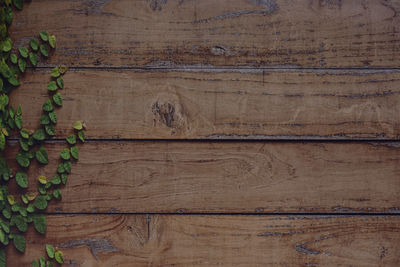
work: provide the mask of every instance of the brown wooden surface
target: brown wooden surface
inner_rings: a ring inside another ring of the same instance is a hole
[[[398,13],[400,9],[400,1],[356,0],[349,1],[335,0],[226,0],[219,2],[212,0],[195,1],[191,0],[104,0],[95,1],[81,0],[36,0],[26,6],[25,10],[17,14],[17,22],[12,25],[11,32],[18,45],[27,43],[27,36],[37,35],[40,30],[46,29],[57,34],[58,47],[57,54],[50,59],[48,65],[57,63],[78,66],[103,66],[107,67],[146,66],[164,67],[175,66],[224,66],[313,67],[400,67],[399,32],[400,23]]]
[[[30,230],[28,236],[33,242],[27,246],[27,253],[21,258],[11,246],[8,255],[17,259],[11,263],[29,267],[31,259],[44,254],[44,243],[49,242],[61,248],[65,254],[67,262],[64,266],[127,266],[261,266],[354,266],[361,267],[398,266],[400,262],[400,217],[354,216],[355,217],[337,216],[207,216],[152,215],[146,217],[145,215],[92,215],[88,216],[48,216],[48,232],[45,239]]]
[[[11,103],[23,105],[24,126],[32,131],[38,126],[42,103],[46,100],[50,66],[62,64],[72,67],[65,77],[64,106],[58,112],[57,139],[70,134],[73,121],[84,120],[88,126],[87,135],[91,141],[80,147],[80,162],[74,165],[61,202],[51,204],[47,210],[48,231],[44,239],[29,228],[27,252],[21,256],[11,247],[7,248],[8,266],[29,266],[32,260],[45,254],[44,243],[60,246],[67,257],[67,266],[219,266],[400,267],[400,178],[400,97],[400,20],[400,0],[73,0],[36,0],[25,4],[25,10],[16,13],[11,31],[15,46],[27,45],[30,37],[45,29],[57,35],[57,50],[49,59],[38,64],[45,69],[30,70],[22,80],[23,85],[11,94]],[[44,174],[52,178],[63,142],[51,141],[47,144],[51,165],[39,168],[35,163],[30,172],[30,188],[35,188],[37,175]],[[12,140],[8,156],[15,172],[17,164],[12,159],[18,148]],[[228,142],[218,139],[237,139]]]
[[[81,146],[80,161],[74,165],[66,187],[62,191],[64,200],[52,204],[47,211],[54,212],[112,212],[223,213],[304,212],[398,212],[400,208],[398,193],[400,189],[400,147],[398,143],[379,144],[357,143],[271,143],[253,142],[249,143],[233,142],[194,143],[190,142],[90,142]],[[66,144],[47,145],[50,156],[50,165],[40,169],[30,168],[30,189],[36,192],[37,176],[44,175],[51,179],[55,173],[59,153]]]
[[[78,70],[68,72],[65,77],[64,105],[59,112],[59,122],[56,128],[58,136],[63,136],[76,120],[85,120],[88,126],[87,134],[88,138],[151,138],[179,139],[194,138],[288,139],[353,138],[374,138],[383,139],[400,137],[400,71],[341,71],[337,70],[325,71],[273,71],[251,70],[235,71],[231,70],[209,71],[205,70],[169,71],[97,70]],[[41,106],[47,98],[46,86],[50,76],[48,70],[29,73],[24,77],[22,86],[11,95],[13,106],[21,102],[24,113],[24,126],[31,130],[37,127],[41,114]]]

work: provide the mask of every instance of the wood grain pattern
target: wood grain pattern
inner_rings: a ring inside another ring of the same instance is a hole
[[[352,266],[362,267],[398,266],[400,262],[399,252],[400,248],[400,217],[380,217],[314,216],[310,217],[294,216],[209,216],[149,215],[146,220],[145,215],[112,215],[108,216],[94,215],[90,216],[48,216],[48,232],[45,239],[30,230],[28,236],[33,242],[27,246],[27,254],[17,257],[14,249],[9,247],[8,253],[10,266],[30,266],[31,259],[43,254],[45,242],[61,247],[65,254],[67,262],[64,266],[84,267],[95,266],[208,266]]]
[[[178,139],[196,138],[285,139],[339,139],[368,138],[387,139],[400,137],[400,71],[342,71],[338,70],[322,71],[295,71],[229,70],[209,71],[205,70],[167,71],[100,70],[74,70],[65,75],[64,105],[59,112],[59,123],[56,128],[57,135],[64,136],[76,120],[85,120],[88,126],[87,137],[92,138],[112,138],[116,139],[147,138]],[[22,103],[24,114],[24,127],[35,129],[38,125],[41,114],[41,105],[47,98],[46,88],[49,77],[48,70],[27,73],[23,80],[23,85],[11,94],[12,104]]]
[[[120,142],[92,142],[84,144],[80,152],[80,161],[74,166],[66,187],[62,191],[64,200],[51,204],[47,211],[55,212],[94,213],[98,212],[209,213],[257,213],[280,212],[333,212],[337,213],[356,212],[390,212],[397,213],[400,209],[400,202],[398,195],[400,188],[400,147],[398,143],[379,144],[353,143],[310,143],[214,142],[210,143],[174,142]],[[50,178],[55,174],[59,153],[65,144],[48,144],[51,165],[42,168],[32,167],[29,173],[31,190],[36,191],[37,176],[44,175]],[[16,147],[12,147],[13,152],[9,157],[16,153]]]
[[[94,0],[56,0],[39,0],[31,2],[25,10],[17,14],[11,32],[18,45],[26,44],[29,40],[26,36],[33,36],[43,29],[57,34],[58,46],[57,52],[46,64],[67,64],[71,66],[142,67],[201,66],[247,66],[328,68],[337,67],[400,67],[399,20],[400,3],[396,1],[356,0],[349,1],[333,0],[226,0],[222,1],[206,0],[197,1],[189,0]]]

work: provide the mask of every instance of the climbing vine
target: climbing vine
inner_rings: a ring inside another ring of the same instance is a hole
[[[74,132],[66,138],[66,147],[60,151],[60,161],[51,180],[42,175],[37,178],[37,192],[30,190],[27,170],[34,160],[43,166],[49,163],[48,154],[44,144],[46,140],[55,136],[55,126],[57,122],[57,109],[63,105],[63,99],[60,92],[64,87],[63,76],[68,69],[64,66],[55,67],[51,71],[47,87],[48,93],[48,98],[42,105],[43,113],[40,120],[40,124],[36,130],[29,130],[23,127],[22,106],[12,107],[9,102],[9,93],[20,85],[20,81],[28,67],[35,68],[41,59],[46,59],[56,47],[56,37],[44,30],[36,37],[31,38],[26,47],[15,48],[9,34],[9,28],[13,19],[13,10],[23,10],[24,0],[0,0],[0,137],[0,267],[6,266],[6,247],[11,244],[21,253],[25,253],[26,243],[25,234],[30,223],[39,234],[45,234],[47,226],[43,212],[47,207],[49,202],[53,200],[61,200],[62,196],[60,188],[65,185],[73,162],[79,159],[78,141],[85,142],[84,123],[77,121],[73,126]],[[32,266],[50,267],[56,262],[60,264],[64,262],[63,253],[48,243],[45,248],[47,259],[40,257],[38,261],[33,261]],[[19,141],[19,151],[16,156],[17,167],[16,171],[11,169],[5,157],[7,149],[7,139],[12,142]],[[12,183],[16,183],[18,189],[14,192],[9,189]]]

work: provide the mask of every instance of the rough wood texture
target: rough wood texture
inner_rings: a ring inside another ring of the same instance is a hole
[[[303,266],[355,266],[359,267],[400,266],[400,217],[378,217],[374,216],[346,217],[314,216],[310,217],[292,216],[191,216],[169,215],[165,216],[153,215],[146,217],[142,215],[113,215],[107,216],[94,215],[90,216],[48,216],[48,232],[45,239],[30,230],[28,236],[33,242],[27,246],[27,252],[23,257],[17,256],[13,248],[9,247],[8,253],[10,266],[30,266],[31,259],[44,254],[44,243],[56,244],[63,249],[68,263],[62,266],[79,266],[83,267],[96,266],[133,266],[137,267],[146,266]]]
[[[146,138],[184,139],[189,138],[212,138],[271,139],[370,138],[386,139],[400,137],[400,71],[342,71],[338,70],[322,71],[273,71],[251,70],[234,71],[230,70],[210,71],[204,70],[166,71],[100,70],[72,70],[65,75],[64,106],[59,112],[59,123],[56,128],[57,134],[63,136],[77,119],[85,120],[88,126],[87,137],[92,138],[113,138],[117,139]],[[41,113],[41,105],[47,98],[46,86],[50,76],[48,71],[38,71],[25,75],[22,86],[11,95],[13,105],[22,103],[24,114],[24,126],[30,129],[37,127]]]
[[[43,29],[57,34],[58,45],[57,54],[51,58],[48,64],[67,64],[71,66],[153,66],[160,67],[193,65],[198,66],[243,66],[337,67],[400,67],[399,31],[400,25],[398,13],[400,9],[400,1],[354,0],[349,1],[335,0],[226,0],[219,4],[214,0],[195,1],[191,0],[78,0],[74,1],[66,0],[40,0],[31,2],[26,9],[16,15],[16,20],[11,30],[15,40],[19,40],[18,45],[28,43],[27,36],[33,36]]]
[[[172,142],[108,142],[94,143],[90,142],[81,147],[79,163],[73,166],[73,170],[68,179],[68,184],[62,191],[64,200],[52,204],[47,211],[66,212],[163,212],[238,213],[292,212],[398,212],[400,208],[400,200],[398,196],[400,185],[400,148],[398,143],[391,143],[384,145],[357,143],[267,143],[253,142],[249,143],[235,142],[210,143]],[[30,172],[31,176],[30,182],[32,190],[36,190],[36,177],[43,174],[50,178],[54,175],[59,154],[64,144],[53,144],[48,146],[51,164],[43,169],[31,168]]]

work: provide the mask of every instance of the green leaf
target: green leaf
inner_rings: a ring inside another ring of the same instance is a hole
[[[66,161],[63,163],[65,171],[68,173],[72,172],[71,171],[71,167],[72,165],[70,161]]]
[[[27,208],[27,210],[29,213],[33,213],[35,210],[34,205],[31,203],[30,203]]]
[[[2,228],[4,232],[8,234],[9,232],[10,234],[10,227],[9,223],[2,220],[0,222]]]
[[[78,160],[79,156],[79,151],[77,146],[74,146],[70,148],[72,157]]]
[[[67,135],[66,139],[69,144],[74,145],[76,142],[76,138],[75,134],[72,134],[68,136]]]
[[[46,261],[46,266],[44,267],[53,267],[53,262],[49,261]]]
[[[73,126],[74,129],[78,130],[82,130],[83,129],[83,125],[81,121],[76,121]]]
[[[35,53],[30,52],[29,55],[29,59],[32,65],[35,66],[37,65],[38,61],[38,55]]]
[[[23,138],[28,139],[30,135],[29,136],[29,131],[26,129],[24,128],[20,130],[20,134]]]
[[[40,51],[43,56],[48,57],[49,55],[49,46],[45,44],[41,44],[40,47]]]
[[[61,179],[59,175],[57,174],[56,173],[50,181],[51,183],[55,185],[59,185],[61,183]]]
[[[21,205],[19,203],[15,202],[15,197],[12,195],[8,195],[7,197],[9,202],[11,206],[11,210],[14,212],[18,212],[21,207]],[[9,198],[11,197],[12,199]]]
[[[58,87],[55,81],[52,81],[48,83],[47,89],[50,91],[55,91],[59,88]]]
[[[20,83],[17,77],[15,76],[11,76],[13,77],[8,78],[8,82],[12,85],[15,86],[15,87],[20,85]]]
[[[45,130],[48,135],[53,136],[55,135],[55,130],[53,125],[49,124],[47,125],[45,125]]]
[[[56,105],[61,106],[62,106],[62,104],[63,100],[61,94],[59,93],[57,93],[53,95],[53,101],[54,101]]]
[[[50,74],[52,75],[50,76],[56,78],[60,76],[59,69],[60,68],[56,67],[52,69]]]
[[[9,113],[10,117],[14,118],[15,112],[16,111],[12,108],[14,107],[9,107]]]
[[[55,253],[55,257],[56,261],[60,264],[63,264],[64,262],[64,257],[62,252],[60,251],[56,251]]]
[[[13,240],[14,245],[17,250],[23,253],[25,252],[26,245],[26,241],[24,236],[23,235],[15,234]]]
[[[16,8],[20,10],[24,9],[23,8],[23,0],[13,0],[13,3]]]
[[[49,39],[49,43],[52,48],[54,49],[56,46],[56,36],[52,35],[50,35],[48,39]]]
[[[56,189],[53,191],[53,195],[57,200],[61,200],[62,196],[60,189]]]
[[[3,230],[1,228],[0,231],[0,242],[3,244],[7,243],[6,236]]]
[[[52,111],[54,112],[50,112],[48,115],[48,116],[50,119],[54,124],[57,123],[57,117],[56,112]]]
[[[64,173],[63,173],[59,176],[61,176],[61,180],[64,185],[65,185],[67,181],[68,175]]]
[[[62,77],[58,77],[60,78],[57,78],[57,84],[59,87],[59,88],[63,89],[64,85],[64,81]]]
[[[47,203],[46,197],[41,195],[42,196],[38,196],[35,200],[33,204],[34,204],[35,208],[40,209],[38,210],[43,210],[47,208],[48,201]]]
[[[25,218],[19,215],[18,215],[11,217],[11,222],[15,223],[15,224],[19,231],[24,232],[26,232],[28,227],[28,226],[27,222]]]
[[[48,154],[46,149],[42,146],[36,151],[35,156],[38,161],[43,164],[48,164]]]
[[[16,114],[15,117],[14,122],[15,120],[15,124],[18,128],[19,129],[23,128],[22,127],[22,116],[18,114]]]
[[[39,263],[37,261],[33,261],[32,263],[32,267],[39,267]]]
[[[28,167],[30,163],[30,161],[26,154],[21,152],[16,155],[16,159],[19,165],[23,167]]]
[[[40,120],[40,124],[45,125],[50,123],[50,118],[49,118],[50,116],[46,114],[42,115],[42,116]]]
[[[40,233],[45,235],[47,227],[46,220],[46,219],[44,215],[37,215],[33,217],[34,228]]]
[[[20,215],[24,217],[25,218],[27,219],[25,220],[29,220],[25,217],[27,217],[27,211],[25,207],[21,207],[21,209],[19,209],[19,211]]]
[[[83,142],[85,142],[85,135],[84,131],[79,131],[78,134],[78,138]]]
[[[12,48],[12,42],[10,38],[8,38],[3,42],[2,43],[2,51],[5,52],[9,52]]]
[[[38,189],[39,193],[43,195],[46,194],[47,190],[46,187],[47,183],[46,185],[40,184],[38,184]]]
[[[47,254],[49,258],[53,259],[55,255],[53,254],[55,254],[55,250],[53,246],[49,244],[47,244],[45,245]]]
[[[29,145],[27,140],[21,138],[20,140],[19,138],[19,142],[21,147],[24,151],[28,151],[29,149]]]
[[[39,47],[39,40],[35,38],[31,38],[29,43],[30,43],[31,48],[35,51],[37,51]]]
[[[70,158],[70,152],[68,148],[64,148],[66,149],[63,149],[60,153],[61,158],[65,160],[69,160]]]
[[[6,254],[4,250],[4,248],[3,248],[1,249],[0,250],[0,267],[6,267]]]
[[[13,73],[7,64],[6,64],[4,59],[0,61],[0,72],[4,78],[8,79],[9,78],[13,75]]]
[[[35,153],[33,152],[30,152],[26,153],[26,154],[29,159],[31,159],[35,158]]]
[[[45,267],[45,259],[43,256],[39,258],[40,267]]]
[[[24,73],[26,68],[26,61],[24,59],[20,58],[18,61],[18,65],[21,72]]]
[[[0,24],[0,39],[2,39],[7,38],[5,37],[9,34],[8,33],[7,27],[5,23],[1,23],[3,24]]]
[[[11,7],[12,6],[6,6],[5,9],[5,21],[9,26],[12,22],[13,16],[13,11]],[[12,1],[8,0],[6,1],[10,2]]]
[[[49,35],[48,31],[44,30],[43,30],[41,31],[40,32],[40,36],[43,41],[47,42],[48,40]]]
[[[36,130],[32,136],[35,139],[39,141],[43,141],[45,138],[46,137],[45,132],[43,129],[40,129]]]
[[[12,53],[10,56],[10,59],[13,64],[17,64],[18,60],[18,58],[16,54]]]
[[[11,217],[11,210],[9,209],[3,209],[2,212],[3,216],[7,219],[10,219]]]
[[[0,133],[0,150],[4,150],[6,143],[6,138],[4,134],[2,133]]]
[[[2,157],[0,157],[0,176],[3,177],[4,181],[8,181],[11,173],[11,171],[8,165],[6,160]],[[3,195],[6,195],[4,192]],[[8,190],[7,193],[8,195]],[[5,188],[7,188],[6,186]]]
[[[23,58],[27,58],[28,56],[29,51],[28,50],[26,47],[21,47],[18,49],[20,54]]]
[[[28,177],[26,173],[20,171],[16,173],[16,181],[18,185],[22,188],[27,188],[28,186]]]
[[[9,243],[9,234],[8,236],[5,232],[4,234],[4,231],[0,230],[0,242],[5,246],[7,246]],[[0,257],[0,266],[5,266],[2,261]],[[1,254],[0,256],[1,258]]]
[[[65,171],[64,164],[62,163],[60,163],[57,168],[57,172],[60,173],[64,173]]]
[[[9,101],[9,97],[5,94],[1,94],[0,97],[0,109],[3,110],[5,109],[6,105],[8,105]]]
[[[43,110],[49,112],[53,110],[53,106],[51,101],[49,98],[43,105]]]

